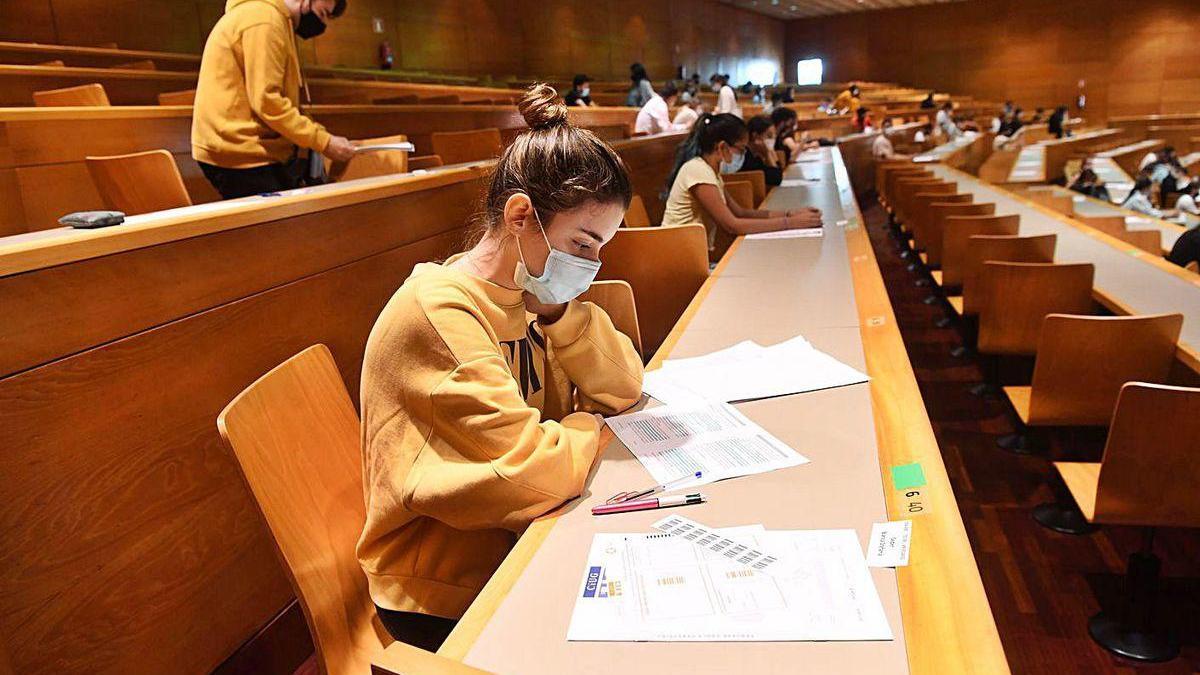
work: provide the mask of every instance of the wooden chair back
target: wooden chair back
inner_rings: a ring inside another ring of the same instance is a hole
[[[941,252],[942,284],[943,288],[956,288],[962,285],[965,252],[969,238],[975,235],[1013,236],[1019,232],[1019,215],[1014,214],[1005,216],[985,215],[946,215],[942,222],[942,241]]]
[[[625,226],[632,228],[648,227],[652,225],[643,200],[639,195],[635,194],[632,198],[628,209],[625,214],[624,221]]]
[[[879,185],[881,201],[889,208],[894,208],[894,192],[897,181],[903,177],[933,177],[933,174],[923,167],[909,164],[907,165],[885,166],[877,186]]]
[[[964,254],[961,283],[964,315],[977,315],[983,302],[982,285],[979,280],[984,262],[991,261],[1042,263],[1053,263],[1056,245],[1057,235],[1052,234],[1034,236],[970,235]]]
[[[942,189],[947,194],[955,193],[957,189],[953,185],[936,178],[918,177],[902,177],[896,181],[891,205],[898,221],[907,225],[911,222],[911,216],[909,209],[909,200],[912,195],[922,192],[928,192],[932,190]]]
[[[348,163],[336,163],[326,159],[326,169],[332,179],[338,181],[347,181],[355,179],[404,173],[410,170],[408,163],[408,152],[400,150],[389,150],[356,154]],[[355,140],[354,144],[358,146],[377,146],[408,141],[406,135],[394,135],[383,137]]]
[[[64,88],[32,92],[35,106],[42,107],[92,106],[111,106],[109,99],[103,86],[97,83],[93,83]]]
[[[1129,381],[1166,382],[1173,364],[1183,320],[1183,314],[1170,314],[1131,316],[1079,316],[1051,314],[1044,321],[1038,346],[1030,393],[1028,423],[1037,426],[1100,426],[1109,424],[1121,387]]]
[[[85,158],[87,169],[107,209],[122,211],[128,216],[189,206],[192,202],[175,161],[170,152],[161,149],[123,155]]]
[[[741,180],[733,180],[726,178],[723,182],[727,196],[743,208],[754,209],[753,187],[749,181]]]
[[[978,351],[985,354],[1030,356],[1036,353],[1045,316],[1054,313],[1086,315],[1093,311],[1092,289],[1095,267],[1090,263],[1065,264],[1001,262],[990,261],[983,264],[979,280],[982,285],[982,302],[979,312]]]
[[[1074,217],[1074,198],[1072,194],[1063,194],[1049,190],[1042,190],[1027,190],[1023,195],[1030,200],[1049,209],[1064,215],[1070,216]]]
[[[392,641],[378,619],[355,549],[365,521],[358,416],[328,347],[318,344],[297,354],[258,379],[232,400],[218,416],[217,425],[222,439],[235,456],[244,479],[271,534],[281,560],[307,620],[322,672],[330,674],[370,673],[370,660]]]
[[[157,70],[155,62],[148,59],[143,59],[115,64],[110,68],[117,69],[138,70],[153,71]]]
[[[760,170],[747,170],[737,172],[730,175],[729,178],[737,180],[749,180],[753,189],[753,198],[754,208],[757,208],[765,200],[767,191],[764,171]]]
[[[1125,216],[1085,216],[1077,215],[1073,217],[1083,224],[1110,235],[1116,236],[1119,232],[1123,232],[1126,228]]]
[[[60,59],[54,59],[37,63],[34,65],[45,67],[65,67],[64,61]]]
[[[616,329],[630,338],[639,355],[644,357],[635,300],[632,288],[628,282],[621,280],[608,280],[593,282],[587,290],[578,299],[594,303],[607,313]]]
[[[174,105],[194,105],[196,91],[193,89],[170,92],[164,92],[157,94],[158,104],[163,106]]]
[[[495,128],[455,132],[435,132],[431,134],[431,144],[433,152],[441,157],[444,163],[449,165],[496,158],[500,156],[503,147],[499,129]]]
[[[1126,229],[1115,235],[1119,239],[1141,250],[1157,256],[1163,255],[1162,238],[1162,233],[1158,230],[1139,229],[1135,230]]]
[[[942,256],[942,247],[946,218],[952,216],[990,216],[995,214],[995,203],[963,203],[935,202],[930,204],[928,211],[929,215],[927,233],[926,262],[929,267],[940,267]]]
[[[456,94],[444,94],[418,98],[418,103],[424,105],[436,105],[441,104],[456,105],[461,103],[460,97]]]
[[[925,250],[930,230],[929,223],[930,217],[929,208],[932,203],[959,203],[966,204],[973,203],[974,195],[970,193],[948,193],[940,186],[930,186],[943,191],[939,192],[919,192],[911,196],[908,200],[908,210],[910,217],[906,225],[908,230],[912,235],[915,248],[919,250]]]
[[[442,158],[438,155],[434,154],[432,155],[427,155],[411,157],[407,158],[409,171],[424,170],[439,167],[444,165]]]
[[[375,104],[386,105],[414,105],[419,103],[419,96],[415,94],[403,94],[401,95],[391,96],[373,99]]]
[[[703,225],[690,225],[641,228],[619,228],[612,240],[599,251],[602,265],[598,275],[599,280],[624,280],[631,286],[639,316],[638,320],[645,357],[652,358],[708,276],[708,252],[706,231]]]
[[[1185,265],[1185,270],[1195,273],[1200,273],[1200,262],[1196,261],[1191,261]]]
[[[887,200],[886,189],[886,184],[888,175],[894,172],[903,171],[907,170],[913,172],[925,170],[914,164],[908,159],[893,159],[891,160],[883,160],[875,162],[874,187],[880,202],[886,204]]]
[[[1093,520],[1106,523],[1149,526],[1200,527],[1200,462],[1196,462],[1196,439],[1200,437],[1200,389],[1130,381],[1122,386],[1116,405],[1099,473]]]

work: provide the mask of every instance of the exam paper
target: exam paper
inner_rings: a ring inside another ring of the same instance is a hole
[[[780,187],[797,187],[812,184],[810,183],[820,182],[820,178],[815,177],[811,178],[803,177],[805,178],[799,178],[783,179],[780,184]]]
[[[399,142],[395,143],[380,144],[361,146],[355,146],[355,154],[374,152],[387,151],[404,151],[411,152],[415,151],[415,146],[409,142]]]
[[[807,459],[747,418],[731,406],[723,403],[710,403],[703,407],[687,408],[664,406],[609,418],[605,422],[659,484],[666,483],[701,470],[702,477],[679,485],[680,489],[740,476],[755,474],[807,463]]]
[[[806,392],[867,382],[869,378],[859,371],[816,349],[800,335],[784,342],[767,347],[748,341],[700,357],[666,360],[659,369],[644,373],[643,390],[660,402],[675,405],[696,405],[699,400],[732,402],[759,399]]]
[[[854,530],[764,531],[751,528],[724,528],[718,532],[779,553],[794,565],[786,574],[765,574],[694,545],[681,538],[662,534],[625,534],[603,533],[594,535],[567,635],[570,641],[713,641],[889,640],[893,637]]]
[[[867,564],[871,567],[895,567],[908,565],[912,530],[912,520],[902,520],[873,524],[867,552]]]
[[[823,236],[824,231],[822,227],[793,229],[770,232],[751,234],[744,237],[749,240],[774,239],[810,238]]]

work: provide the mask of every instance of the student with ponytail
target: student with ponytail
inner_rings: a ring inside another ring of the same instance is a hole
[[[770,211],[745,208],[726,198],[721,175],[736,172],[741,169],[749,141],[747,125],[739,118],[730,114],[705,114],[698,119],[689,138],[681,145],[677,155],[675,168],[668,180],[663,226],[703,222],[707,230],[710,253],[715,250],[717,230],[723,230],[733,235],[821,226],[821,212],[813,207],[786,211]]]
[[[497,161],[477,217],[475,244],[441,264],[419,264],[382,311],[367,341],[361,380],[362,440],[367,518],[357,549],[379,616],[395,639],[435,651],[532,520],[580,494],[599,452],[600,414],[615,414],[633,405],[641,398],[642,362],[630,341],[598,306],[575,299],[588,288],[600,266],[598,251],[615,235],[632,197],[630,179],[621,158],[592,132],[572,126],[557,92],[545,85],[534,85],[517,106],[531,129],[518,136]]]

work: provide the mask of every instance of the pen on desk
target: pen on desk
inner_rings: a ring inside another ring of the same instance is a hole
[[[600,505],[592,508],[592,515],[601,515],[626,512],[649,510],[702,503],[706,501],[706,497],[702,494],[697,493],[689,495],[673,495],[657,498]]]
[[[702,471],[697,471],[693,474],[687,475],[647,489],[635,492],[622,492],[609,498],[605,503],[610,504],[626,502],[673,489],[683,483],[702,478]]]

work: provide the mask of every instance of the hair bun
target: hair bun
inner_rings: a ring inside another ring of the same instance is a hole
[[[529,88],[518,104],[518,109],[528,126],[532,129],[538,130],[568,125],[568,109],[554,88],[544,83],[536,83]]]

